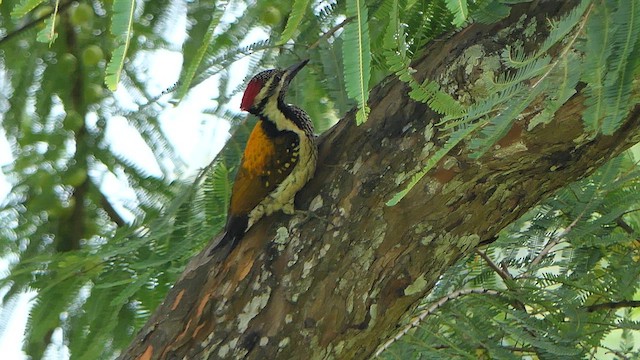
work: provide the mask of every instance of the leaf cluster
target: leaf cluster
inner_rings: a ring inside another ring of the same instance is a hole
[[[590,177],[568,186],[502,231],[497,241],[456,264],[445,273],[425,302],[425,306],[458,289],[495,289],[495,294],[472,294],[449,301],[383,354],[382,358],[462,358],[511,359],[531,358],[538,359],[595,358],[636,358],[640,352],[637,336],[640,329],[640,312],[634,305],[640,293],[640,248],[637,243],[640,220],[638,212],[640,169],[630,154],[625,154],[611,161]]]

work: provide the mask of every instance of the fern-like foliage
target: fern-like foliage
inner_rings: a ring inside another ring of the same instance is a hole
[[[213,38],[214,32],[218,26],[229,2],[225,1],[217,3],[214,11],[203,38],[199,40],[201,44],[196,52],[196,55],[190,61],[189,65],[185,69],[185,74],[181,76],[182,80],[178,89],[177,90],[177,95],[178,99],[182,99],[190,88],[194,77],[203,60],[205,53],[210,46]]]
[[[447,0],[446,3],[447,8],[449,9],[454,16],[453,23],[457,26],[462,26],[467,20],[469,16],[469,11],[468,7],[467,0]]]
[[[639,101],[631,96],[633,89],[634,73],[638,66],[638,60],[640,29],[640,12],[638,4],[634,2],[608,1],[595,8],[586,28],[587,39],[585,69],[583,79],[587,85],[586,92],[588,96],[584,104],[588,107],[584,117],[585,126],[595,135],[599,132],[608,135],[614,132],[620,125],[624,119],[629,108]]]
[[[605,103],[607,107],[601,130],[605,135],[610,135],[618,128],[626,116],[628,109],[638,101],[636,100],[631,101],[631,96],[633,76],[639,62],[640,48],[640,5],[636,2],[620,1],[612,16],[612,21],[615,27],[614,31],[611,35],[611,52],[607,60],[607,72],[605,76],[603,94]]]
[[[284,30],[279,41],[278,40],[278,45],[283,45],[292,38],[295,32],[298,28],[309,6],[309,0],[295,0],[292,7],[290,15],[287,22]]]
[[[135,5],[135,0],[113,0],[113,13],[111,29],[111,33],[114,37],[118,45],[113,52],[111,59],[106,69],[105,83],[110,90],[115,90],[120,82],[120,77],[123,70],[126,55],[130,45]]]
[[[45,20],[43,29],[39,31],[37,37],[37,41],[49,44],[50,47],[53,42],[57,38],[57,34],[55,29],[55,25],[58,14],[59,4],[60,6],[60,1],[56,0],[53,14]]]
[[[15,19],[19,19],[25,16],[39,5],[45,1],[43,0],[22,0],[14,6],[11,12],[11,16]]]
[[[569,54],[568,50],[562,52],[561,58],[552,62],[548,52],[550,48],[564,39],[576,27],[585,23],[586,19],[583,15],[591,3],[585,0],[561,19],[555,22],[553,28],[535,52],[527,54],[522,46],[506,49],[502,55],[502,63],[513,71],[504,71],[506,75],[496,80],[490,95],[464,108],[449,96],[438,89],[436,84],[425,80],[426,85],[416,86],[408,70],[408,64],[392,63],[392,69],[399,69],[399,78],[412,84],[412,98],[426,101],[435,111],[445,115],[440,125],[445,129],[452,129],[451,137],[456,141],[449,141],[428,160],[425,167],[415,175],[407,185],[386,203],[390,205],[395,204],[407,194],[416,183],[444,157],[447,153],[463,141],[469,141],[470,157],[475,158],[481,157],[498,141],[506,135],[520,115],[535,100],[544,93],[547,83],[551,80],[578,82],[575,70],[568,71],[564,77],[557,75]],[[559,102],[557,96],[549,97],[546,108],[556,110],[565,102]],[[553,115],[547,110],[536,122],[549,121],[544,119]],[[570,89],[560,96],[566,101],[572,93]],[[390,59],[397,62],[398,57],[391,54]],[[561,88],[567,89],[570,85],[563,82]],[[572,46],[576,38],[575,34],[571,42],[567,46]],[[524,84],[529,81],[538,78],[529,85]]]
[[[638,312],[622,307],[616,310],[598,310],[597,304],[617,303],[624,299],[634,299],[639,289],[638,251],[636,236],[640,224],[637,212],[639,168],[628,153],[611,161],[592,176],[569,186],[502,231],[498,241],[450,268],[425,302],[425,307],[459,289],[476,289],[480,286],[493,291],[456,298],[446,303],[382,354],[381,358],[444,358],[465,357],[471,354],[478,357],[513,359],[536,357],[556,359],[594,357],[607,358],[608,351],[631,358],[637,357],[638,347],[629,331],[637,333]],[[619,343],[611,340],[620,337]]]
[[[355,19],[345,26],[343,46],[345,87],[348,95],[358,103],[358,111],[356,115],[356,121],[359,125],[365,122],[369,114],[368,99],[371,56],[368,17],[368,11],[364,0],[348,0],[346,15]]]

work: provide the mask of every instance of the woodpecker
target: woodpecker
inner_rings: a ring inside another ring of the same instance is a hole
[[[240,108],[258,117],[257,121],[248,139],[232,190],[224,236],[212,250],[210,256],[216,249],[229,245],[230,252],[248,229],[263,216],[268,215],[280,210],[287,214],[294,214],[294,196],[311,178],[315,171],[317,159],[317,148],[311,120],[303,110],[293,105],[285,103],[285,96],[289,85],[294,76],[308,63],[307,59],[284,70],[274,69],[262,71],[252,78],[245,89]]]

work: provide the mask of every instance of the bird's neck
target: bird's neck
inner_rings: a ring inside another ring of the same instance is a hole
[[[292,131],[302,136],[305,134],[303,129],[299,125],[297,119],[295,119],[295,112],[292,106],[287,104],[282,100],[278,98],[271,98],[266,103],[258,116],[265,121],[271,121],[279,131]]]

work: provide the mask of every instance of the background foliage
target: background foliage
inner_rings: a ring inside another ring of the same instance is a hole
[[[0,334],[9,331],[6,324],[19,293],[31,290],[36,294],[28,325],[25,351],[35,358],[57,354],[51,335],[59,332],[73,359],[113,358],[125,346],[162,299],[186,263],[223,225],[234,169],[251,126],[236,109],[245,81],[238,78],[276,65],[285,66],[308,56],[312,61],[295,81],[288,100],[307,110],[320,133],[355,105],[360,123],[366,121],[368,90],[393,72],[409,85],[413,99],[427,103],[444,118],[440,126],[450,131],[446,145],[413,180],[414,185],[445,153],[462,141],[469,141],[472,156],[481,156],[508,131],[522,110],[542,95],[545,111],[531,126],[548,123],[581,81],[589,93],[584,119],[586,137],[615,131],[633,104],[637,103],[640,45],[640,5],[633,1],[595,0],[576,1],[576,8],[561,19],[550,19],[554,28],[533,54],[514,43],[500,61],[508,76],[494,78],[485,95],[472,99],[452,98],[432,78],[418,83],[409,64],[423,46],[444,33],[473,22],[493,23],[508,15],[513,0],[446,0],[244,1],[125,0],[86,1],[0,0],[0,119],[9,154],[2,170],[10,186],[0,200],[0,255],[11,264],[4,277]],[[424,304],[446,297],[437,308],[431,307],[426,319],[381,354],[388,358],[517,358],[638,357],[638,246],[639,170],[634,156],[626,153],[586,180],[570,185],[503,231],[497,242],[452,267]],[[214,105],[201,114],[203,119],[225,119],[231,123],[233,135],[220,154],[194,176],[187,176],[188,162],[180,158],[163,126],[161,116],[202,86],[211,86],[210,78],[217,80],[210,91]],[[149,149],[155,157],[162,175],[151,175],[149,168],[114,150],[106,129],[122,116],[139,134]],[[163,54],[162,50],[182,54],[183,65],[175,86],[165,91],[151,88],[146,59]],[[122,194],[105,184],[109,176],[126,184],[132,195]],[[408,194],[412,184],[388,202],[392,205]],[[457,297],[462,289],[491,289]],[[185,31],[187,40],[175,40],[171,33]]]

